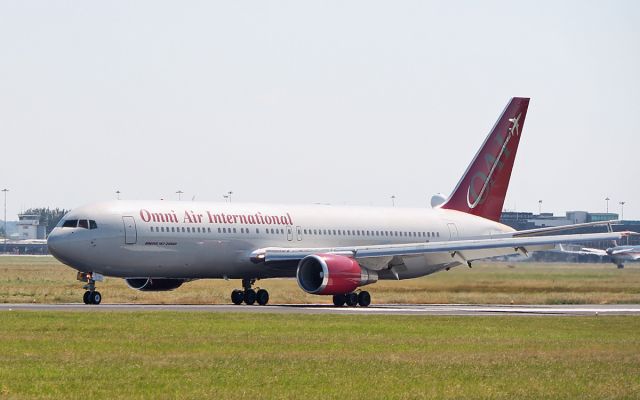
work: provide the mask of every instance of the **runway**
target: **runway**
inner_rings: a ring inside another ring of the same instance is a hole
[[[403,305],[391,304],[374,305],[367,307],[335,307],[324,304],[320,305],[299,304],[287,305],[250,306],[242,305],[177,305],[117,304],[86,305],[78,303],[68,304],[0,304],[0,312],[27,311],[88,312],[148,312],[167,311],[171,312],[256,313],[318,314],[351,315],[413,315],[432,316],[436,315],[451,316],[568,316],[603,315],[640,315],[640,305],[469,305],[463,304],[457,305],[443,304],[427,305],[407,304]]]

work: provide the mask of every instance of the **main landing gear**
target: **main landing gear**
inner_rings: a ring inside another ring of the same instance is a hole
[[[252,305],[256,303],[256,302],[260,305],[266,305],[269,300],[269,294],[267,290],[263,289],[258,289],[257,291],[252,288],[256,280],[254,279],[243,279],[242,283],[244,290],[237,289],[232,291],[231,295],[231,299],[234,304],[239,305],[243,303],[243,302],[248,305]]]
[[[335,306],[340,307],[344,306],[345,304],[350,307],[353,307],[359,305],[363,307],[369,306],[371,302],[371,297],[368,291],[360,291],[359,293],[351,292],[352,293],[333,295],[333,302]]]
[[[77,276],[77,280],[83,282],[88,283],[82,287],[87,290],[86,291],[83,296],[83,300],[84,304],[90,304],[97,305],[101,303],[102,297],[100,292],[96,291],[95,285],[96,281],[102,281],[102,276],[98,274],[88,273],[78,272]]]

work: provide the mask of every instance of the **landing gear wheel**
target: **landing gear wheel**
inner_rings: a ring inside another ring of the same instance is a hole
[[[255,303],[256,299],[256,292],[252,289],[246,289],[244,293],[244,302],[248,305],[252,305]]]
[[[358,304],[363,307],[366,307],[370,305],[371,301],[371,297],[368,291],[361,291],[358,295]]]
[[[346,302],[347,306],[352,307],[356,306],[358,303],[358,296],[356,293],[352,292],[347,294],[346,295]]]
[[[333,295],[333,304],[337,307],[343,307],[346,301],[346,296],[343,294],[339,294],[337,295]]]
[[[235,289],[237,290],[233,290],[231,294],[231,300],[233,304],[238,305],[242,304],[242,303],[244,300],[244,292],[241,290]]]
[[[84,304],[90,304],[89,295],[90,297],[90,292],[88,291],[86,291],[83,296],[83,300]]]
[[[263,306],[267,304],[269,300],[269,294],[267,290],[263,289],[259,289],[256,295],[256,299],[258,304]]]
[[[93,292],[88,292],[90,293],[89,298],[90,304],[99,305],[101,302],[101,296],[100,292],[95,291]]]

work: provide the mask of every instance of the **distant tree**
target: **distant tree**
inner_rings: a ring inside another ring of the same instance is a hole
[[[46,233],[49,234],[62,218],[69,210],[62,209],[56,208],[57,209],[52,209],[48,208],[31,208],[25,211],[24,214],[34,215],[38,215],[40,224],[46,226]]]

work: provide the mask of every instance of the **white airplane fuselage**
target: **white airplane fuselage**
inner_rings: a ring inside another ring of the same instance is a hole
[[[252,253],[259,249],[274,247],[299,248],[316,248],[434,242],[480,238],[491,238],[493,234],[513,232],[512,228],[484,218],[453,210],[438,209],[363,207],[316,205],[288,205],[159,201],[129,201],[120,200],[94,204],[78,208],[69,213],[51,233],[48,240],[50,251],[59,260],[80,271],[89,271],[108,276],[127,278],[142,278],[146,277],[194,279],[211,278],[250,278],[295,277],[296,266],[252,262]],[[460,264],[447,254],[424,254],[419,256],[405,258],[403,268],[393,274],[386,269],[379,272],[380,279],[403,279],[417,277]],[[63,227],[65,221],[75,221],[95,221],[94,229],[81,227]]]

